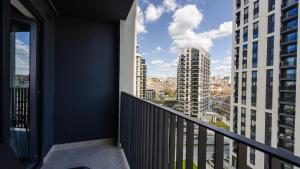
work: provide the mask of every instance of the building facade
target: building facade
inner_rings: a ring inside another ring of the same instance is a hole
[[[299,19],[298,18],[298,0],[234,0],[233,7],[233,14],[234,18],[233,25],[232,65],[231,102],[231,130],[237,133],[265,144],[280,148],[300,156],[300,108],[295,106],[300,104],[300,99],[295,97],[300,95],[300,84],[295,81],[300,78],[300,73],[296,73],[299,66],[297,59],[300,50],[297,44],[300,39],[297,35]],[[248,147],[248,154],[247,163],[250,168],[269,168],[268,163],[268,157],[257,151]],[[232,165],[234,166],[236,162],[236,145],[233,141],[231,144],[230,159]],[[282,168],[291,168],[291,166],[282,163]]]
[[[146,93],[146,97],[144,97],[148,100],[155,100],[156,98],[156,91],[152,89],[148,89],[144,92]]]
[[[136,57],[136,96],[142,98],[146,98],[146,77],[147,67],[145,63],[145,59],[139,54],[137,54]]]
[[[203,114],[207,112],[209,108],[209,103],[208,105],[210,90],[210,56],[205,50],[201,48],[197,49],[193,48],[187,48],[180,51],[178,64],[177,71],[177,100],[178,102],[176,108],[179,111],[196,118],[202,118]]]

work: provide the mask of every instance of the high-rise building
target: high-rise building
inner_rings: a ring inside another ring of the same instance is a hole
[[[136,96],[142,98],[146,98],[146,77],[147,67],[145,63],[145,59],[139,54],[137,54],[136,57]]]
[[[193,117],[200,118],[206,113],[209,107],[210,81],[210,56],[205,50],[201,48],[197,49],[193,48],[188,48],[180,50],[178,65],[177,70],[177,100],[178,102],[176,107],[177,110],[186,114]]]
[[[298,46],[299,36],[297,36],[299,19],[298,16],[298,0],[234,0],[233,7],[234,12],[233,31],[232,65],[231,102],[231,129],[232,131],[273,147],[283,149],[300,157],[300,107],[295,107],[300,104],[300,98],[295,96],[300,96],[300,83],[296,83],[296,79],[300,79],[300,73],[296,74],[300,62],[296,61],[300,51]],[[250,168],[269,168],[268,163],[268,157],[254,149],[248,147],[248,158],[247,163]],[[236,160],[236,143],[231,143],[230,159],[233,166]],[[290,168],[285,164],[281,164],[283,168]]]

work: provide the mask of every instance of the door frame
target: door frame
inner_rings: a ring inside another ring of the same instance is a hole
[[[1,79],[0,88],[1,86],[0,95],[0,142],[9,142],[9,135],[10,127],[9,123],[10,109],[10,102],[11,98],[10,93],[10,37],[10,30],[11,20],[21,21],[22,22],[31,24],[31,31],[35,30],[37,36],[33,37],[30,33],[30,49],[35,42],[35,50],[34,50],[35,59],[30,59],[30,77],[30,81],[34,82],[34,88],[30,87],[30,95],[34,95],[36,96],[32,101],[30,98],[30,116],[37,120],[30,122],[29,128],[34,131],[30,131],[30,137],[35,138],[35,140],[30,142],[30,147],[33,147],[32,151],[30,151],[30,161],[34,161],[42,159],[43,131],[42,98],[42,91],[43,67],[42,63],[43,59],[44,43],[44,20],[42,16],[29,0],[20,0],[21,3],[33,14],[36,19],[33,24],[31,19],[16,18],[12,17],[10,11],[11,5],[10,0],[0,0],[0,10],[1,14],[3,14],[0,20],[3,25],[4,29],[0,28],[1,34],[0,36],[1,40],[0,44],[4,51],[0,53],[0,81]],[[31,69],[32,65],[36,65],[34,69]],[[33,43],[32,38],[35,38]],[[32,75],[36,75],[33,78]]]

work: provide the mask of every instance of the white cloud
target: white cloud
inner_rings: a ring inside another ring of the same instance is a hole
[[[160,18],[163,14],[163,13],[168,12],[174,11],[176,8],[177,7],[176,0],[164,0],[162,4],[155,6],[154,4],[150,3],[147,8],[145,14],[145,18],[146,22],[154,22]]]
[[[146,21],[151,22],[153,22],[159,19],[163,13],[165,9],[161,6],[157,6],[157,7],[152,4],[149,4],[146,10],[146,14],[145,12],[146,16],[145,14]]]
[[[16,49],[16,61],[15,59],[16,65],[16,74],[21,75],[29,75],[29,45],[25,43],[18,39],[16,39],[15,47]]]
[[[162,48],[159,46],[157,46],[156,51],[160,52],[161,50],[162,52]]]
[[[174,51],[181,48],[193,47],[197,48],[201,47],[208,50],[213,46],[213,40],[231,35],[232,31],[232,22],[230,21],[222,23],[218,28],[203,32],[196,32],[196,30],[202,22],[203,18],[203,14],[197,9],[196,5],[189,4],[180,8],[176,10],[172,17],[172,21],[168,28],[169,34],[173,41],[171,50]]]
[[[164,0],[163,3],[164,6],[167,11],[174,11],[176,8],[177,7],[176,0]]]
[[[160,77],[172,77],[176,76],[177,66],[178,59],[174,59],[174,60],[170,62],[165,62],[167,61],[159,59],[151,62],[153,64],[151,70],[149,70],[151,75],[151,76]]]
[[[150,63],[157,65],[157,64],[161,64],[165,62],[162,60],[154,60]]]
[[[137,34],[142,33],[147,33],[147,32],[144,22],[144,15],[139,6],[137,6],[137,11],[136,24],[136,28]]]

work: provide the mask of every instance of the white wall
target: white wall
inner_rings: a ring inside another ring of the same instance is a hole
[[[126,20],[121,20],[120,23],[120,60],[119,81],[119,86],[120,92],[122,92],[122,91],[135,95],[136,93],[136,38],[136,22],[137,4],[136,0],[135,0],[127,17]],[[118,138],[120,138],[120,121],[121,105],[120,107],[121,101],[121,93],[120,94],[119,92],[119,121]],[[120,144],[120,140],[118,140],[119,146]]]
[[[120,80],[119,84],[120,90],[131,94],[135,94],[136,92],[136,78],[135,74],[136,70],[136,29],[136,15],[137,5],[135,0],[128,15],[126,20],[121,20],[120,23]]]

